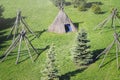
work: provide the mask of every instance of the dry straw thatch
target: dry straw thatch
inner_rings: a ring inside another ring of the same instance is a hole
[[[58,14],[53,22],[49,27],[48,31],[50,32],[61,33],[66,33],[67,32],[66,29],[66,25],[69,25],[69,27],[67,28],[71,29],[67,31],[69,32],[73,32],[77,31],[77,29],[73,24],[72,22],[66,14],[63,9],[60,9],[59,13]]]

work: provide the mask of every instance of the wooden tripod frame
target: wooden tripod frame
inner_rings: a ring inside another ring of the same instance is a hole
[[[30,50],[28,46],[29,44],[37,55],[39,53],[37,51],[29,40],[27,36],[26,35],[26,31],[24,30],[22,30],[20,34],[17,36],[15,40],[6,51],[5,50],[4,56],[1,61],[2,63],[4,61],[6,57],[10,54],[10,52],[18,46],[18,52],[16,62],[17,65],[18,63],[18,61],[20,56],[20,52],[22,40],[24,40],[27,48],[28,50],[29,55],[33,63],[33,61],[32,56],[30,52]]]
[[[112,43],[101,53],[96,57],[96,59],[100,57],[101,55],[105,54],[103,59],[99,66],[100,69],[101,67],[102,66],[105,59],[109,52],[115,43],[116,45],[116,57],[117,65],[117,69],[119,69],[119,62],[118,57],[119,55],[118,54],[120,51],[120,42],[119,37],[120,35],[115,32],[114,35],[114,39]]]
[[[115,23],[114,23],[116,19],[120,25],[120,22],[117,16],[117,13],[118,11],[115,7],[112,11],[111,15],[109,16],[95,27],[94,30],[99,29],[101,29],[105,27],[110,20],[112,20],[111,25],[112,28],[115,29]]]
[[[17,16],[14,24],[12,28],[11,29],[9,36],[7,38],[11,36],[13,32],[13,43],[16,37],[19,32],[20,31],[24,28],[25,29],[29,32],[35,36],[35,35],[28,25],[24,20],[22,16],[21,15],[21,11],[18,11],[17,14]]]

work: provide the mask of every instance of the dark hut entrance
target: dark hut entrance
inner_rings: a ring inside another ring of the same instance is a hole
[[[49,26],[48,31],[50,32],[61,33],[72,32],[76,32],[77,30],[75,26],[74,26],[72,22],[66,14],[63,9],[60,9],[59,13],[58,14],[52,24]]]
[[[71,26],[69,25],[71,24],[65,24],[65,31],[67,32],[71,32],[72,30]]]

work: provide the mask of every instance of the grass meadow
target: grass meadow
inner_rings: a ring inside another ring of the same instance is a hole
[[[0,0],[0,5],[4,8],[1,8],[0,25],[0,55],[2,55],[12,42],[12,39],[8,39],[6,38],[9,34],[11,28],[15,20],[17,10],[21,10],[22,12],[22,16],[25,17],[25,20],[30,27],[36,34],[39,33],[39,38],[34,38],[36,39],[32,40],[32,44],[37,48],[40,54],[36,61],[33,64],[31,61],[26,50],[27,50],[23,42],[22,49],[20,60],[20,64],[16,65],[15,64],[17,53],[17,48],[11,53],[9,53],[13,56],[8,56],[4,62],[0,63],[0,80],[41,80],[41,72],[44,68],[44,66],[46,58],[46,54],[48,50],[47,46],[51,45],[53,43],[55,44],[55,48],[57,56],[58,63],[61,80],[120,80],[120,72],[118,69],[117,71],[116,60],[115,47],[113,47],[109,53],[109,54],[104,63],[103,67],[99,69],[99,65],[103,58],[103,56],[100,57],[97,61],[93,63],[86,69],[82,71],[82,70],[77,69],[72,60],[71,54],[72,50],[75,45],[76,38],[77,32],[73,33],[60,34],[52,33],[46,31],[44,32],[43,30],[48,28],[53,21],[59,11],[58,8],[53,5],[50,1],[51,0]],[[103,32],[100,35],[100,30],[93,30],[97,24],[103,20],[110,15],[111,9],[115,7],[119,10],[120,10],[119,0],[88,0],[88,3],[95,2],[102,2],[102,5],[100,5],[104,14],[94,14],[89,7],[86,11],[82,12],[78,11],[78,9],[73,7],[73,5],[69,5],[64,7],[64,9],[67,14],[72,21],[79,24],[79,29],[78,31],[83,28],[88,32],[88,38],[90,41],[91,49],[94,53],[98,53],[105,48],[114,40],[113,36],[113,32],[109,27],[111,23],[111,22],[107,24],[108,28],[104,28]],[[29,39],[33,39],[33,37],[29,37]],[[118,32],[119,31],[119,27],[117,27]],[[34,58],[37,56],[35,55],[32,57]],[[66,1],[70,2],[70,0]],[[32,50],[32,54],[34,54],[33,52]],[[118,25],[118,23],[115,24]]]

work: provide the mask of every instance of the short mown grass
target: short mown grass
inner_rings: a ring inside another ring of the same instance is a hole
[[[60,76],[66,80],[119,80],[120,78],[120,74],[119,70],[117,70],[116,66],[115,51],[115,47],[110,51],[109,55],[104,62],[106,65],[100,69],[98,67],[103,58],[102,56],[99,60],[98,60],[92,64],[86,69],[83,71],[78,71],[76,67],[72,61],[72,57],[71,56],[72,50],[75,45],[75,41],[77,33],[58,34],[47,32],[43,32],[45,33],[40,34],[40,37],[33,40],[32,43],[38,50],[41,53],[37,60],[33,63],[32,63],[30,58],[26,59],[28,56],[26,51],[26,49],[23,43],[22,52],[23,50],[21,57],[20,56],[20,61],[25,60],[16,66],[15,64],[17,52],[17,48],[10,54],[15,54],[12,56],[8,56],[6,60],[2,63],[0,63],[0,80],[40,80],[41,76],[41,72],[44,67],[42,66],[45,64],[47,49],[43,51],[41,50],[50,45],[54,43],[56,47],[55,47],[57,55],[59,69],[59,73],[63,76]],[[56,16],[59,10],[49,1],[51,0],[1,0],[0,3],[4,8],[4,10],[3,14],[0,19],[4,19],[5,23],[4,25],[0,25],[0,55],[2,55],[9,46],[10,45],[12,40],[10,39],[6,39],[6,38],[9,33],[11,25],[10,26],[11,22],[13,24],[15,19],[16,13],[18,9],[22,11],[22,14],[26,21],[30,26],[31,29],[35,32],[40,31],[38,32],[45,30],[43,29],[48,29],[49,26],[52,22]],[[107,47],[113,40],[113,31],[107,28],[105,28],[101,34],[99,34],[100,30],[96,30],[96,31],[93,30],[97,24],[106,18],[110,13],[112,8],[116,7],[120,10],[119,1],[120,0],[88,0],[88,2],[101,2],[104,4],[100,6],[104,12],[105,10],[105,14],[101,14],[97,15],[92,12],[90,8],[87,11],[83,12],[78,11],[77,8],[73,8],[73,5],[67,6],[65,6],[65,11],[74,23],[79,23],[79,28],[78,32],[81,28],[84,28],[88,33],[88,39],[90,39],[91,50],[94,51],[98,51]],[[118,31],[120,30],[118,26]],[[36,55],[34,55],[35,59]],[[108,27],[110,24],[109,22]],[[32,54],[34,54],[33,51]],[[69,1],[71,0],[66,0]]]

